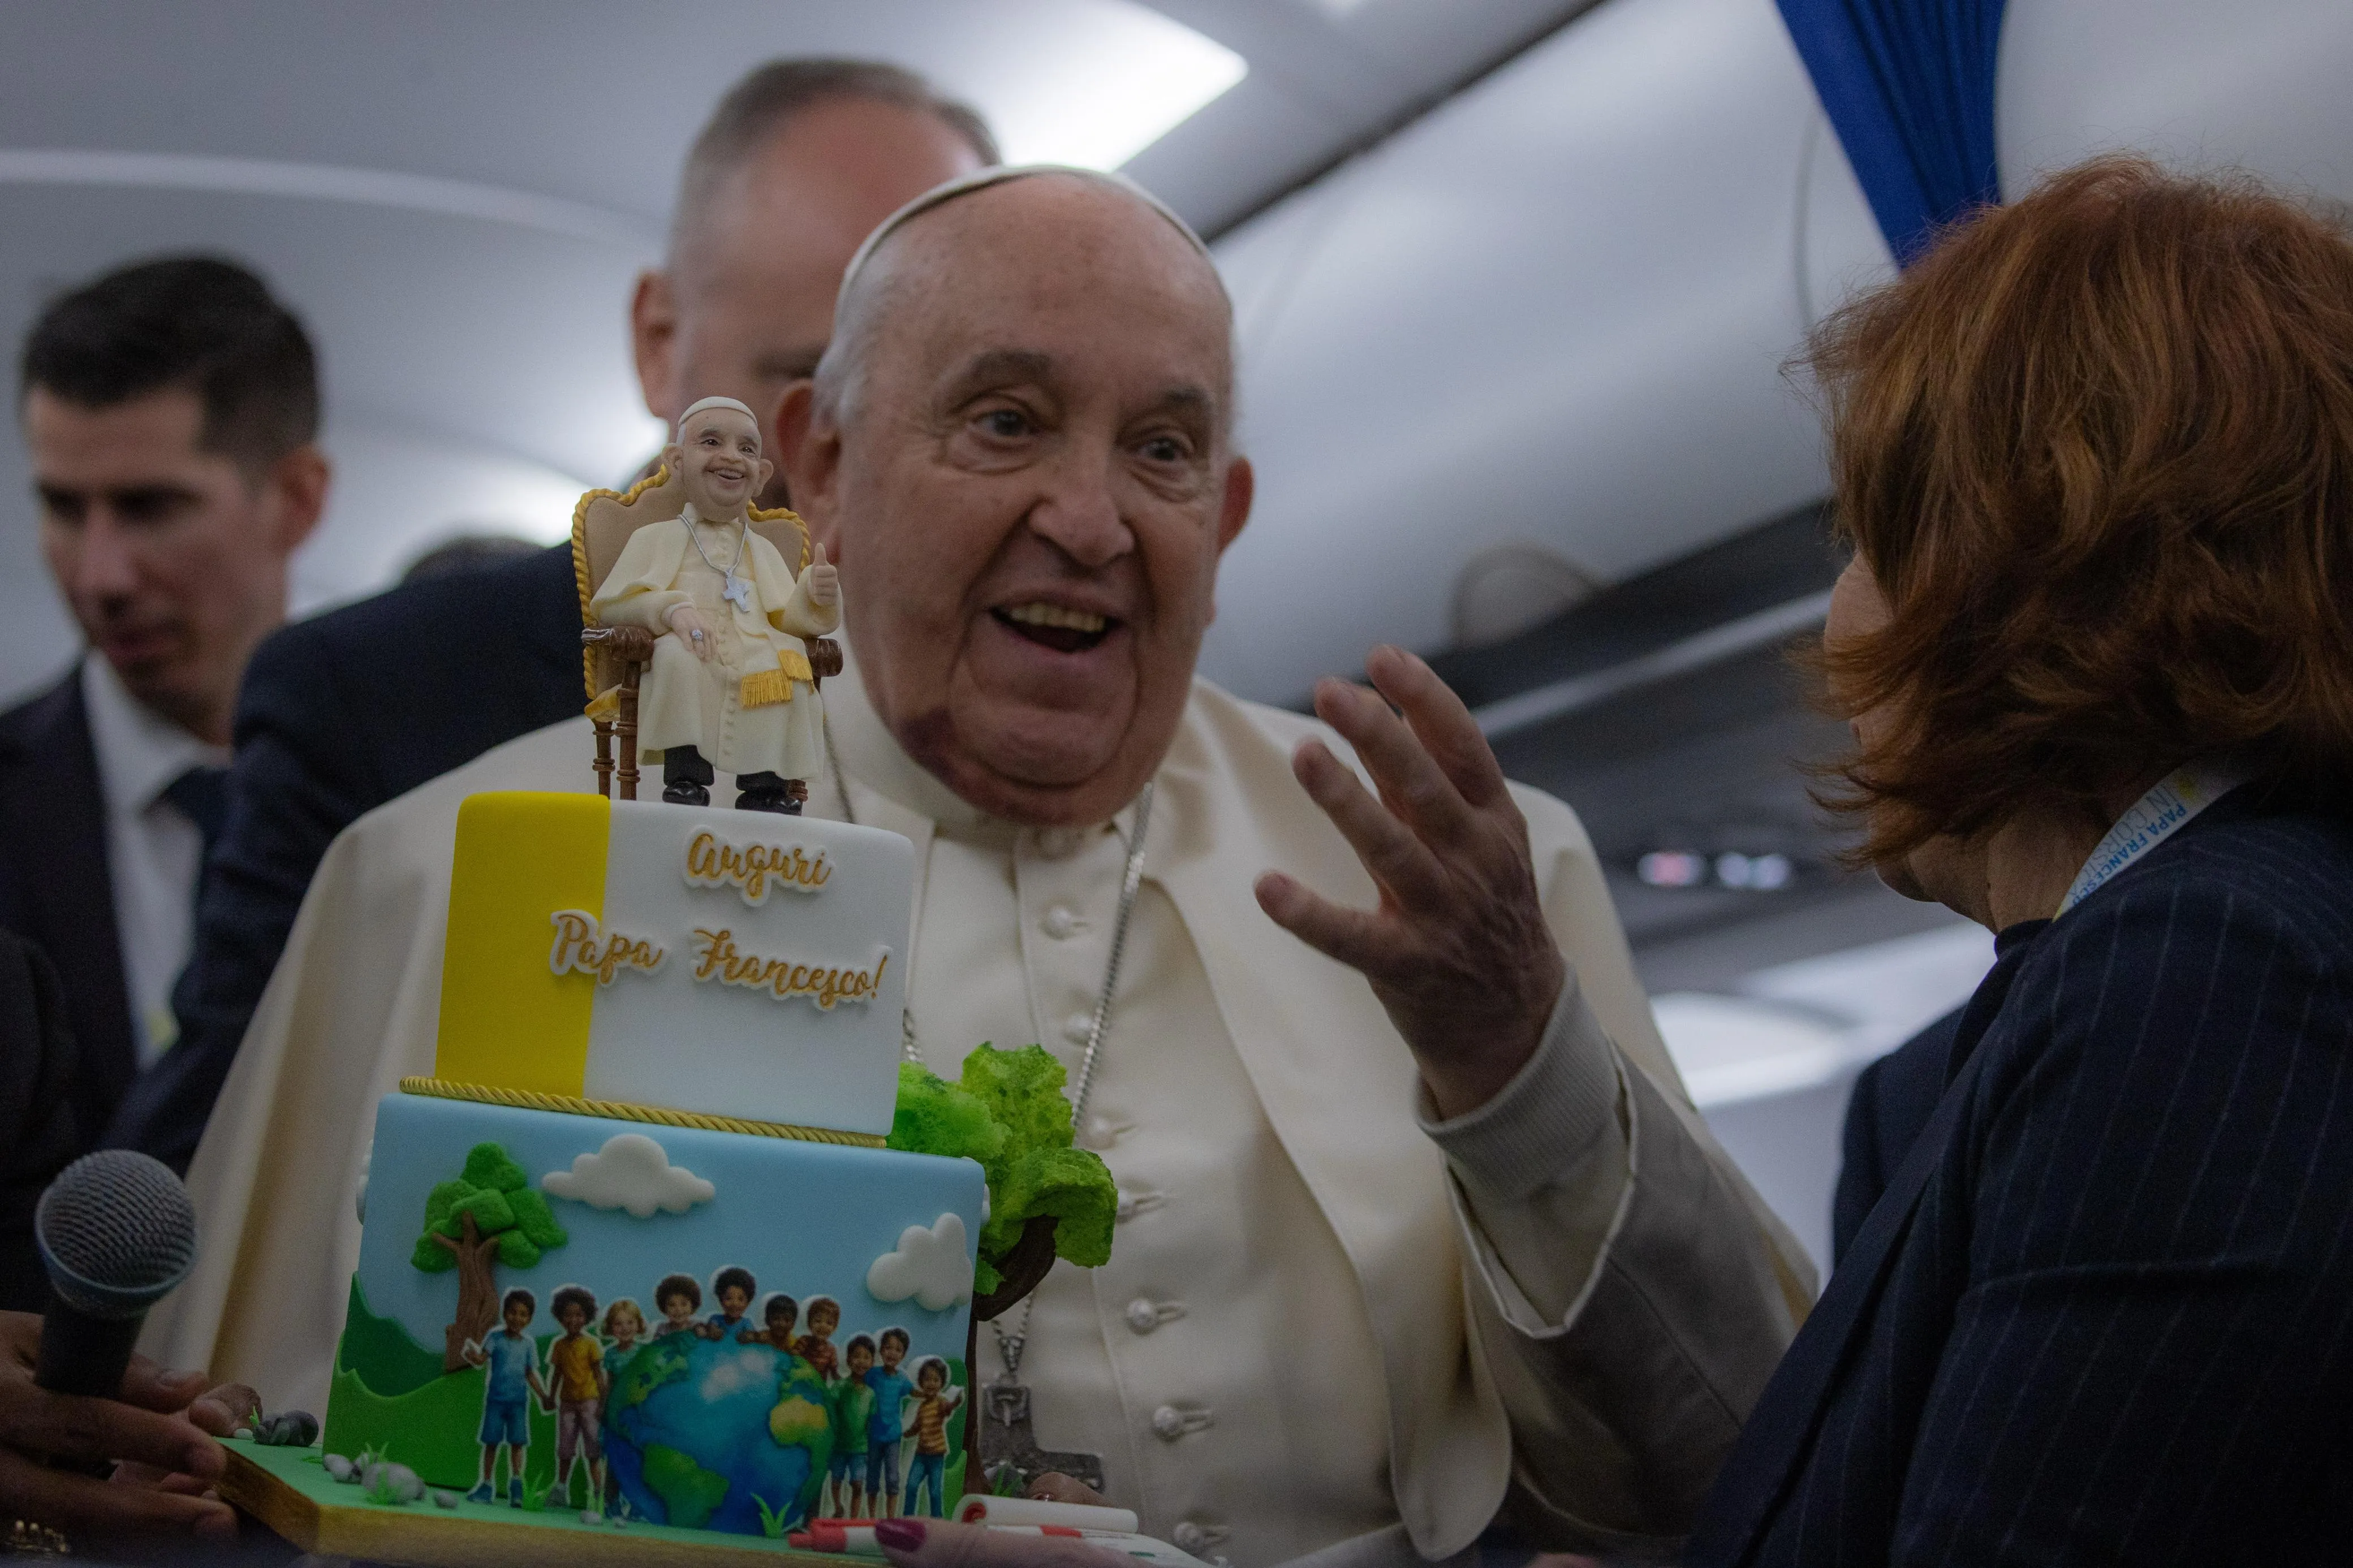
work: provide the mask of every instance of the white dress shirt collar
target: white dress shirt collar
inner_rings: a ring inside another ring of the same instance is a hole
[[[164,791],[193,766],[227,764],[227,749],[208,744],[141,704],[102,657],[91,652],[81,662],[80,680],[105,808],[108,878],[140,1066],[151,1065],[176,1038],[177,1029],[170,1004],[171,988],[193,949],[195,893],[200,879],[205,847],[199,826],[165,797]]]
[[[135,817],[158,802],[166,787],[193,766],[225,766],[230,758],[228,749],[208,743],[153,711],[134,697],[103,657],[93,652],[84,657],[80,669],[82,691],[108,813],[113,818]]]

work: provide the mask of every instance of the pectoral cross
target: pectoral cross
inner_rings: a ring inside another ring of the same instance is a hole
[[[754,585],[746,579],[737,578],[731,570],[723,578],[723,595],[738,612],[748,611]]]
[[[1009,1372],[984,1388],[979,1443],[983,1473],[993,1484],[1003,1468],[1009,1467],[1018,1478],[1019,1489],[1024,1491],[1041,1474],[1054,1471],[1070,1476],[1100,1493],[1106,1488],[1102,1458],[1090,1453],[1045,1451],[1039,1447],[1033,1435],[1029,1388],[1017,1382]]]

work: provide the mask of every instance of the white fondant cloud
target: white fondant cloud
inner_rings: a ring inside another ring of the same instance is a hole
[[[569,1170],[547,1173],[541,1185],[551,1195],[575,1200],[600,1209],[622,1208],[637,1218],[648,1218],[659,1211],[682,1215],[696,1203],[708,1202],[716,1194],[713,1184],[681,1166],[671,1165],[663,1148],[653,1138],[632,1132],[611,1136],[597,1152],[578,1154]]]
[[[878,1256],[866,1276],[867,1289],[881,1302],[892,1303],[913,1298],[924,1310],[939,1310],[970,1300],[974,1269],[966,1252],[966,1230],[959,1215],[945,1213],[931,1226],[911,1226],[902,1232],[896,1250]]]

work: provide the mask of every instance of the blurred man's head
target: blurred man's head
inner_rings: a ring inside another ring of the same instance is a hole
[[[313,352],[301,324],[251,272],[226,260],[183,257],[123,268],[51,302],[34,325],[22,355],[18,408],[32,463],[45,560],[83,634],[143,704],[204,739],[225,743],[237,684],[253,647],[285,618],[288,557],[314,527],[324,506],[329,469],[316,445],[320,400]]]
[[[1248,518],[1250,467],[1232,451],[1231,308],[1214,267],[1191,231],[1124,184],[1063,172],[1018,174],[923,208],[884,235],[845,286],[836,342],[812,386],[789,392],[779,414],[779,447],[797,504],[842,568],[845,620],[856,627],[859,670],[879,714],[910,754],[966,800],[1008,819],[1046,825],[1102,822],[1124,805],[1157,767],[1181,719],[1201,638],[1212,616],[1217,561]]]
[[[921,78],[896,67],[862,60],[774,61],[747,76],[724,97],[688,156],[664,268],[640,277],[632,307],[633,342],[645,405],[668,424],[696,399],[715,395],[737,397],[768,418],[784,386],[812,373],[829,336],[835,295],[847,263],[864,237],[894,209],[934,184],[997,161],[996,144],[974,110],[939,97]]]

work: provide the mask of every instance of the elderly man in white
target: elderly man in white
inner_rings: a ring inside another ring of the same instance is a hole
[[[1810,1298],[1810,1268],[1695,1117],[1659,1039],[1584,833],[1561,803],[1507,784],[1460,701],[1411,654],[1382,647],[1367,659],[1375,691],[1326,680],[1313,721],[1240,701],[1193,677],[1219,556],[1247,519],[1252,474],[1231,447],[1231,308],[1199,240],[1132,185],[1081,171],[1014,169],[944,186],[886,222],[851,266],[818,379],[785,394],[776,437],[796,501],[840,563],[850,668],[828,694],[833,761],[810,809],[902,832],[918,850],[908,1022],[917,1049],[946,1075],[978,1041],[1042,1041],[1071,1068],[1084,1141],[1106,1160],[1124,1194],[1113,1260],[1092,1273],[1060,1268],[982,1354],[981,1377],[1018,1363],[1042,1447],[1100,1455],[1109,1497],[1197,1554],[1255,1566],[1320,1552],[1348,1564],[1450,1559],[1498,1520],[1535,1544],[1609,1553],[1672,1551]],[[586,787],[585,721],[523,737],[355,823],[324,862],[193,1169],[209,1251],[149,1338],[174,1360],[250,1381],[275,1405],[321,1398],[359,1238],[351,1205],[374,1099],[429,1065],[456,805],[477,789]]]

